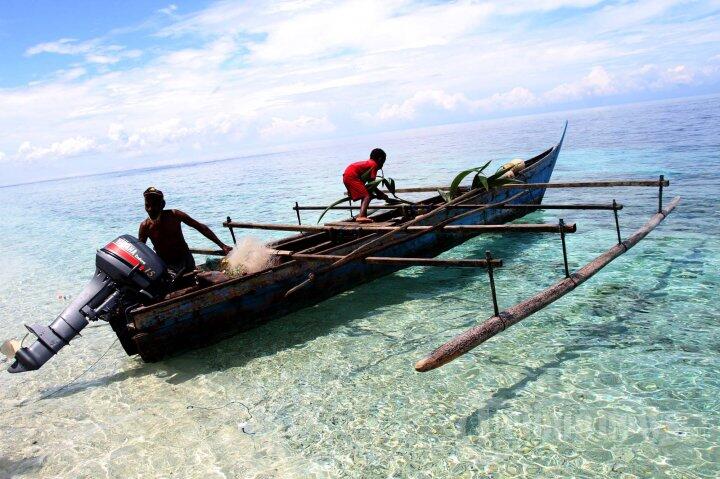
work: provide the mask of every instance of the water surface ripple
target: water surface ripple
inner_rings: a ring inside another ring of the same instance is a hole
[[[443,183],[460,169],[537,153],[557,141],[564,118],[571,124],[553,179],[653,178],[662,173],[673,182],[666,196],[683,195],[679,209],[645,240],[575,292],[438,371],[422,374],[413,371],[414,362],[454,335],[488,317],[492,309],[486,277],[482,270],[410,268],[235,338],[152,365],[125,355],[107,326],[89,329],[40,371],[23,375],[0,374],[1,477],[126,477],[493,477],[657,477],[716,478],[720,473],[720,331],[715,300],[720,282],[720,225],[717,196],[720,177],[719,96],[422,129],[337,142],[310,149],[206,164],[122,173],[0,188],[0,258],[0,325],[4,338],[24,335],[22,323],[50,322],[91,277],[95,249],[122,232],[135,233],[144,215],[140,194],[150,184],[165,190],[169,207],[182,209],[220,231],[225,215],[244,221],[294,222],[293,203],[326,203],[341,195],[340,173],[347,162],[364,158],[373,146],[381,146],[390,153],[385,172],[403,186]],[[488,249],[507,265],[496,273],[500,303],[505,308],[550,284],[563,274],[559,240],[555,235],[505,237],[487,234],[446,253],[446,257],[481,258]],[[577,268],[613,244],[615,234],[610,212],[540,211],[524,219],[534,222],[576,221],[579,231],[567,238],[571,268]],[[655,189],[548,191],[547,202],[622,202],[621,227],[627,235],[655,211],[657,200]],[[210,246],[200,235],[187,231],[191,245]]]

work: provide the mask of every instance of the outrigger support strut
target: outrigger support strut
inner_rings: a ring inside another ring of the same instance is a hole
[[[622,240],[620,230],[619,220],[618,213],[617,214],[618,209],[614,207],[616,206],[616,201],[614,198],[613,200],[613,210],[614,216],[617,235],[618,240],[618,244],[622,244]]]
[[[230,216],[227,216],[227,220],[226,225],[229,229],[233,241],[233,245],[237,244],[236,239],[234,232],[232,224],[231,226],[232,221]]]
[[[490,251],[486,251],[485,255],[488,266],[487,266],[490,284],[491,289],[491,293],[494,311],[496,317],[499,313],[498,303],[497,300],[496,291],[493,272],[492,257]]]
[[[295,209],[298,221],[298,225],[302,225],[301,221],[300,210],[298,202],[296,200],[294,209]]]
[[[559,221],[559,230],[561,239],[563,256],[565,275],[566,279],[570,276],[568,264],[566,244],[565,235],[565,224],[562,218]]]

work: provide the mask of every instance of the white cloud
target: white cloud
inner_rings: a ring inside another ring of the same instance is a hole
[[[598,32],[618,31],[643,24],[649,20],[656,19],[662,19],[667,12],[674,7],[681,6],[688,3],[687,0],[641,0],[633,2],[622,2],[615,4],[610,4],[605,6],[592,16],[592,23],[589,25]]]
[[[617,76],[610,73],[602,66],[594,66],[588,74],[575,81],[561,83],[538,96],[528,88],[518,86],[506,92],[497,93],[477,100],[469,98],[461,93],[449,93],[443,90],[421,90],[399,103],[385,103],[375,114],[363,113],[357,117],[368,123],[381,123],[387,121],[412,121],[424,116],[432,115],[433,111],[456,111],[462,113],[511,111],[568,102],[595,97],[608,96],[636,91],[660,90],[679,85],[689,85],[698,81],[698,73],[690,70],[684,65],[662,68],[656,65],[648,64],[639,69]]]
[[[173,4],[170,4],[166,7],[158,10],[159,13],[162,13],[166,15],[170,15],[174,14],[177,10],[178,9],[177,5]]]
[[[318,118],[307,116],[302,116],[293,120],[288,120],[275,117],[271,120],[270,124],[260,130],[261,136],[265,138],[294,138],[332,132],[337,128],[325,117]]]
[[[556,10],[562,8],[576,8],[580,9],[594,6],[602,2],[602,0],[506,0],[495,4],[499,12],[506,14],[514,14],[514,15],[537,11],[544,12]]]
[[[240,31],[265,32],[275,35],[275,39],[268,38],[268,43],[274,44],[273,48],[284,45],[295,49],[298,43],[305,45],[299,49],[307,51],[307,43],[316,43],[318,38],[323,38],[331,42],[326,47],[357,44],[364,50],[369,46],[381,45],[381,49],[396,49],[396,42],[422,42],[424,38],[440,38],[444,41],[457,36],[471,26],[477,26],[493,15],[519,15],[534,12],[545,12],[565,8],[584,8],[598,4],[603,0],[544,0],[482,1],[462,0],[440,4],[417,2],[410,0],[349,0],[334,2],[323,0],[282,0],[271,2],[242,2],[220,1],[201,11],[187,16],[180,21],[163,29],[160,35],[180,35],[190,33],[206,34],[210,32],[221,34]],[[302,37],[296,35],[301,32],[310,34]]]
[[[7,156],[4,152],[0,151],[0,163],[4,162],[7,157]]]
[[[18,149],[17,158],[22,161],[30,161],[39,160],[47,158],[58,159],[73,157],[94,151],[97,147],[94,139],[78,136],[53,143],[48,147],[35,147],[28,141],[22,143]]]
[[[472,107],[472,103],[463,94],[449,94],[441,90],[426,90],[417,92],[411,97],[398,104],[386,104],[381,107],[376,116],[381,121],[398,119],[407,120],[414,119],[420,110],[426,107],[436,107],[445,110],[454,110],[461,106]]]
[[[326,0],[281,0],[269,5],[268,9],[269,13],[280,12],[296,12],[302,10],[306,10],[324,2]]]
[[[29,56],[37,55],[43,53],[53,53],[63,55],[76,55],[88,52],[94,47],[96,42],[92,41],[77,43],[77,39],[67,38],[63,38],[53,42],[41,43],[27,49],[25,54]]]
[[[143,52],[141,50],[133,49],[135,50],[117,51],[117,53],[109,54],[89,54],[85,56],[85,61],[96,64],[107,65],[117,63],[124,59],[130,58],[131,59],[137,58],[141,56]]]
[[[104,65],[117,63],[120,59],[114,56],[102,55],[90,54],[85,57],[87,62],[91,63],[102,64]]]
[[[662,78],[669,83],[674,84],[691,84],[694,79],[694,74],[684,65],[678,65],[671,68],[667,68]]]
[[[169,66],[179,68],[183,70],[197,70],[209,68],[216,68],[229,59],[236,53],[239,47],[235,41],[231,36],[224,36],[204,45],[200,48],[191,48],[179,50],[160,58],[159,61]]]
[[[533,107],[539,105],[540,101],[532,91],[524,87],[516,87],[507,92],[494,94],[487,98],[479,100],[473,103],[475,108],[481,108],[487,111],[495,111],[510,110]]]
[[[131,59],[140,57],[143,52],[137,49],[127,50],[123,46],[114,44],[104,45],[100,39],[94,39],[83,42],[77,42],[77,40],[69,38],[63,38],[53,42],[42,43],[29,48],[25,52],[26,56],[33,56],[46,53],[75,56],[82,55],[87,63],[105,65],[114,64],[124,59],[130,58]]]
[[[62,81],[72,81],[77,79],[87,74],[87,69],[80,67],[77,67],[66,70],[61,70],[57,72],[57,78]]]
[[[601,66],[595,66],[588,75],[578,81],[561,84],[544,94],[544,98],[551,103],[573,101],[588,97],[610,95],[618,92],[613,77]]]
[[[698,77],[703,72],[696,72],[686,66],[681,64],[670,67],[663,67],[653,64],[647,64],[629,74],[626,83],[626,90],[641,90],[645,89],[656,90],[661,90],[683,85],[689,85],[698,81]],[[711,69],[708,73],[713,74],[714,73]]]
[[[398,1],[375,2],[359,1],[350,1],[311,12],[297,14],[258,28],[250,27],[251,31],[267,32],[266,41],[251,46],[252,55],[256,61],[274,62],[331,55],[347,50],[377,53],[381,52],[414,49],[447,44],[485,21],[493,9],[489,5],[466,2],[427,6],[403,11],[403,7],[409,7],[408,2]]]
[[[242,126],[230,117],[226,115],[220,115],[213,118],[205,118],[189,123],[179,118],[171,118],[155,123],[147,124],[141,127],[130,128],[120,123],[111,123],[107,128],[106,140],[110,143],[105,145],[124,151],[141,151],[146,148],[173,145],[180,143],[187,139],[198,138],[210,138],[216,135],[228,135],[233,133],[237,136],[242,136],[242,130],[232,131]]]
[[[451,94],[441,90],[428,90],[417,92],[409,98],[398,104],[384,104],[374,116],[364,115],[365,120],[375,119],[380,121],[397,120],[412,120],[430,108],[445,111],[461,111],[467,113],[471,113],[481,109],[485,111],[514,110],[512,109],[526,108],[538,105],[540,101],[531,90],[523,87],[515,87],[509,91],[501,93],[496,93],[486,98],[475,100],[468,99],[465,95],[458,93]]]

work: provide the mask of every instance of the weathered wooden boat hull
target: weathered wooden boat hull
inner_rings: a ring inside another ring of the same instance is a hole
[[[144,361],[156,361],[177,352],[206,345],[258,326],[273,319],[315,304],[364,283],[401,270],[403,266],[370,264],[354,261],[319,277],[299,294],[285,298],[285,293],[326,264],[321,261],[289,261],[278,266],[247,276],[216,285],[130,312],[126,326],[115,323],[114,328],[128,354],[139,353]],[[433,257],[468,240],[472,235],[439,231],[434,231],[406,242],[391,246],[373,256],[412,257]],[[549,182],[562,145],[562,138],[556,146],[527,161],[527,166],[517,177],[527,183],[544,183]],[[488,209],[461,219],[454,224],[501,224],[521,217],[531,211],[525,209]],[[328,232],[305,235],[297,235],[271,243],[275,249],[300,249],[322,244],[330,239]],[[478,203],[496,203],[524,190],[520,186],[484,194],[472,201]],[[365,237],[317,251],[326,254],[342,255],[350,252],[373,236]],[[529,189],[521,198],[515,199],[511,203],[541,204],[546,189]],[[449,210],[429,220],[428,226],[462,213],[462,210]],[[438,196],[425,201],[438,201]]]

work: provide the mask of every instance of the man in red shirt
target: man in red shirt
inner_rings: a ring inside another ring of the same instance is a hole
[[[376,148],[371,151],[369,160],[356,162],[349,165],[345,170],[343,174],[343,182],[346,187],[351,200],[362,200],[359,214],[356,218],[356,222],[361,223],[370,223],[374,221],[367,217],[367,210],[372,197],[374,196],[380,199],[387,200],[387,196],[375,187],[371,193],[365,185],[365,181],[371,181],[376,179],[378,169],[382,168],[386,160],[386,154],[381,148]],[[362,175],[366,175],[364,179]]]
[[[143,221],[139,228],[139,238],[144,244],[148,238],[152,241],[155,251],[166,264],[170,270],[177,274],[187,273],[195,269],[194,259],[184,238],[181,227],[182,222],[192,227],[219,246],[226,255],[232,248],[224,243],[205,225],[197,221],[184,212],[176,209],[165,210],[164,194],[153,186],[144,191],[145,209],[149,217]]]

